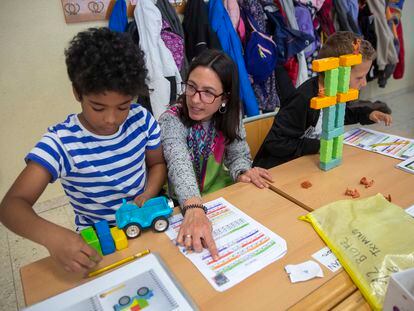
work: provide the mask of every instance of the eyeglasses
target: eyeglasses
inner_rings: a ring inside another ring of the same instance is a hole
[[[199,93],[200,99],[203,102],[207,104],[212,104],[215,100],[217,98],[223,95],[225,93],[223,92],[220,94],[216,95],[209,91],[198,90],[192,85],[185,82],[181,82],[183,93],[188,96],[193,96],[197,93]]]

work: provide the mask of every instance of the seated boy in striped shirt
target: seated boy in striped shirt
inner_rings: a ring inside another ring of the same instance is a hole
[[[144,55],[127,34],[111,32],[106,28],[92,28],[76,35],[65,52],[68,75],[72,83],[74,96],[81,106],[81,113],[69,115],[65,121],[50,127],[48,131],[26,157],[27,165],[18,177],[4,198],[0,206],[0,220],[11,230],[20,235],[43,245],[48,249],[51,255],[61,263],[66,270],[85,273],[94,267],[101,258],[96,251],[87,245],[77,233],[50,222],[38,216],[32,207],[49,183],[59,179],[75,211],[75,222],[78,230],[105,218],[110,224],[115,225],[115,211],[121,204],[123,198],[141,205],[146,200],[158,194],[166,178],[166,168],[160,143],[160,130],[156,121],[150,113],[139,105],[132,103],[136,96],[146,92]]]

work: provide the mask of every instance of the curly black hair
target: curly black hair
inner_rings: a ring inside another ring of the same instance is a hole
[[[133,96],[143,95],[147,94],[148,90],[145,80],[147,76],[147,70],[145,66],[144,53],[133,42],[129,34],[114,32],[105,27],[100,28],[89,28],[88,30],[80,32],[70,41],[69,46],[65,51],[66,64],[69,77],[75,90],[80,95],[97,94],[109,91],[117,92],[121,94]]]

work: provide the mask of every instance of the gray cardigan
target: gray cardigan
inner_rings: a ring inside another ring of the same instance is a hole
[[[188,199],[192,197],[201,197],[197,182],[187,143],[187,138],[190,129],[184,126],[179,117],[168,112],[164,112],[159,118],[159,122],[161,130],[161,140],[165,159],[167,164],[169,185],[176,195],[180,205],[181,205]],[[235,181],[240,173],[251,168],[252,162],[249,148],[246,141],[246,132],[241,119],[239,127],[240,131],[239,135],[242,140],[235,140],[230,144],[226,145],[224,157],[224,165],[228,168],[231,178]]]

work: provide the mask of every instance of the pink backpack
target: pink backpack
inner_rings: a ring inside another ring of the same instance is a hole
[[[175,62],[178,69],[181,70],[184,63],[184,39],[180,36],[172,31],[171,27],[167,21],[163,19],[162,24],[161,37],[164,42],[166,46],[170,51],[173,57]]]

